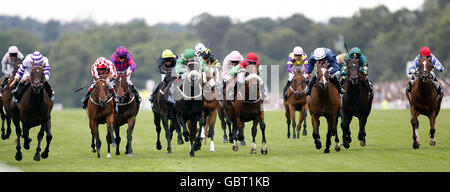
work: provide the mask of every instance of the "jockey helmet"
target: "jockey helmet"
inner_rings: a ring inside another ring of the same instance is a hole
[[[197,54],[201,52],[202,50],[206,49],[206,46],[202,43],[197,43],[195,46],[195,53],[197,53]]]
[[[421,48],[420,51],[420,56],[431,56],[431,52],[429,48],[430,47],[425,46]]]
[[[249,62],[256,62],[258,61],[258,57],[256,53],[252,52],[250,52],[250,54],[249,52],[246,58],[248,63]]]
[[[162,52],[162,56],[161,56],[163,59],[168,58],[175,58],[175,56],[171,50],[167,49],[166,49]]]
[[[302,47],[298,46],[297,46],[295,47],[294,47],[293,51],[294,55],[303,55],[304,52],[303,51]]]
[[[8,52],[9,54],[14,53],[18,53],[19,51],[17,47],[18,46],[10,46],[8,50]]]
[[[326,54],[324,48],[317,48],[315,49],[313,55],[314,53],[314,59],[316,60],[320,60],[326,57]]]
[[[230,60],[233,61],[240,61],[242,56],[241,55],[237,50],[235,50],[231,52],[230,55]]]
[[[127,48],[124,46],[120,46],[116,49],[116,53],[118,57],[125,56],[129,55],[128,54]]]
[[[32,62],[35,64],[42,64],[43,60],[43,55],[38,51],[34,51],[32,55],[31,56]]]
[[[183,57],[186,59],[190,59],[194,58],[195,54],[195,51],[191,49],[186,49],[183,53]]]

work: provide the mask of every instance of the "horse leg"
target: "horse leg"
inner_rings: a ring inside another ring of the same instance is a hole
[[[31,141],[31,139],[29,139],[29,131],[31,127],[27,124],[23,124],[23,135],[22,135],[24,139],[24,146],[23,146],[25,150],[29,150],[30,149],[30,145],[29,145]]]
[[[214,140],[214,136],[215,132],[214,131],[216,119],[218,111],[219,110],[215,110],[210,114],[209,131],[209,136],[211,139],[210,148],[210,152],[214,152],[215,150]]]
[[[188,142],[189,140],[189,133],[186,126],[186,122],[182,117],[181,115],[177,115],[177,117],[179,124],[183,126],[183,135],[185,140],[183,141]]]
[[[295,119],[295,114],[296,110],[294,106],[292,105],[289,106],[290,110],[290,116],[292,123],[293,135],[293,139],[296,139],[297,135],[296,137],[296,130],[295,130],[297,126]]]
[[[307,108],[306,106],[308,105],[305,105],[304,110],[302,116],[303,114],[303,120],[304,118],[303,125],[303,136],[307,136],[307,132],[306,128],[307,126],[306,122],[308,111],[307,112]]]
[[[35,162],[36,161],[40,161],[40,156],[41,146],[41,142],[43,138],[44,134],[44,132],[46,129],[46,125],[44,124],[42,124],[37,136],[38,142],[36,150],[36,152],[33,158]]]
[[[7,126],[5,139],[6,138],[7,140],[10,136],[12,131],[11,130],[11,116],[10,114],[6,114],[6,124]]]
[[[339,141],[339,139],[337,131],[338,121],[339,117],[339,113],[337,113],[335,117],[335,121],[333,125],[333,134],[335,137],[335,151],[339,152],[341,148]]]
[[[172,153],[171,149],[171,145],[172,133],[169,129],[168,124],[168,118],[166,117],[162,117],[162,123],[165,131],[165,135],[167,143],[167,150],[168,154],[171,154]],[[159,133],[161,130],[161,128],[159,128]],[[161,144],[160,143],[158,140],[159,144],[160,146]],[[160,147],[158,150],[161,149],[161,146]],[[159,136],[158,137],[159,139]]]
[[[233,123],[233,151],[237,152],[239,148],[237,143],[238,137],[238,133],[237,135],[238,130],[244,129],[243,128],[243,123],[242,123],[240,118],[238,117],[236,117],[236,123]]]
[[[44,150],[45,151],[41,153],[41,157],[44,159],[46,159],[48,157],[49,151],[49,147],[52,140],[51,127],[51,119],[49,119],[47,123],[46,130],[45,128],[46,136],[46,146]]]
[[[256,149],[255,138],[257,134],[257,129],[258,121],[256,118],[254,121],[253,119],[252,132],[252,143],[251,152],[249,153],[253,154],[256,154]]]
[[[365,128],[367,121],[367,116],[363,115],[359,120],[359,129],[358,138],[360,142],[361,147],[366,145],[365,135],[366,136]]]
[[[192,121],[192,124],[190,125],[194,126],[193,129],[194,127],[194,132],[196,136],[195,140],[194,141],[194,151],[200,150],[201,148],[202,143],[201,142],[201,133],[203,129],[203,128],[205,125],[205,120],[203,119],[202,121],[202,118],[199,122],[200,125],[204,125],[203,126],[199,126],[198,135],[196,131],[197,129],[197,120]],[[203,118],[203,115],[202,116]]]
[[[226,132],[226,122],[224,118],[224,113],[222,109],[223,108],[219,108],[218,113],[219,118],[221,123],[221,127],[224,133],[223,136],[223,143],[227,143],[229,142],[227,133]]]
[[[2,121],[1,136],[2,140],[6,140],[6,134],[4,124],[5,124],[6,116],[3,110],[3,105],[1,105],[0,113]],[[1,96],[0,98],[0,105],[1,103]]]
[[[316,149],[321,149],[321,145],[322,147],[320,140],[319,129],[320,123],[319,119],[316,115],[312,114],[311,115],[311,121],[313,128],[313,134],[312,134],[314,141]]]
[[[260,121],[260,127],[262,135],[262,143],[261,154],[266,155],[267,155],[268,151],[268,149],[266,145],[267,141],[266,142],[265,131],[266,125],[264,121],[264,114],[262,111],[259,119]]]
[[[303,124],[305,120],[306,121],[304,114],[306,113],[305,110],[305,109],[303,106],[302,109],[300,112],[299,119],[297,127],[297,134],[298,132],[297,138],[299,139],[301,127],[302,126],[302,122]],[[304,132],[306,131],[304,128]]]
[[[427,117],[429,117],[430,125],[430,140],[429,144],[432,146],[435,146],[436,145],[435,134],[435,121],[437,114],[437,112],[435,111],[429,116]]]
[[[16,147],[16,151],[15,158],[17,161],[21,161],[22,160],[22,156],[20,143],[20,139],[22,134],[22,130],[20,126],[20,122],[18,118],[19,117],[15,117],[14,119],[13,117],[13,122],[16,128],[15,130],[17,139]]]
[[[129,117],[128,122],[127,137],[126,154],[131,157],[132,155],[133,157],[132,142],[132,134],[134,129],[135,123],[135,116],[134,116],[130,118]],[[120,147],[117,147],[117,153],[119,148]],[[170,131],[169,132],[170,134]],[[118,137],[118,134],[117,135]],[[170,137],[171,139],[171,136]]]
[[[190,129],[189,131],[190,135],[190,156],[193,157],[195,156],[194,141],[195,143],[196,133],[196,127],[193,120],[190,121],[190,127],[189,125]]]
[[[411,114],[412,116],[411,123],[413,130],[413,149],[418,149],[420,146],[420,142],[419,138],[418,133],[419,122],[417,118],[418,114],[418,113],[412,106],[411,108]]]
[[[343,113],[341,119],[341,127],[343,134],[342,133],[343,140],[343,144],[346,149],[348,149],[350,147],[351,139],[351,135],[349,126],[351,122],[353,117],[350,115],[345,114],[347,113]]]
[[[335,118],[331,117],[326,117],[328,126],[326,137],[326,147],[324,151],[324,153],[329,153],[330,151],[329,149],[331,145],[331,138],[333,135],[333,131],[335,122]]]
[[[156,148],[157,150],[161,150],[162,146],[160,140],[161,127],[160,124],[161,118],[159,114],[155,112],[154,113],[154,120],[155,128],[157,133],[157,137]]]
[[[290,136],[290,129],[291,121],[290,116],[291,118],[290,112],[289,105],[285,105],[285,112],[287,127],[287,137],[289,140]]]
[[[120,145],[121,140],[120,133],[120,126],[119,126],[115,124],[113,124],[113,129],[115,133],[116,137],[115,141],[117,145],[116,150],[115,156],[116,155],[120,155],[119,147]],[[126,151],[125,154],[127,154],[128,147],[126,147]],[[113,145],[114,147],[114,144]]]
[[[98,123],[93,120],[90,120],[90,123],[91,133],[93,137],[93,140],[95,137],[96,142],[95,146],[97,151],[97,157],[100,158],[100,154],[101,142],[99,136]],[[94,149],[93,152],[95,152]]]
[[[242,122],[242,126],[239,130],[238,128],[238,140],[240,141],[240,145],[242,146],[246,146],[245,138],[244,134],[245,124],[246,123]]]

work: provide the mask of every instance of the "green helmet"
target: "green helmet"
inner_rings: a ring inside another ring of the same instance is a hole
[[[186,49],[183,53],[183,57],[187,59],[195,58],[194,57],[195,55],[195,51],[192,49]]]

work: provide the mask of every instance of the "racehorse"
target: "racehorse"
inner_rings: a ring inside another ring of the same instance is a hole
[[[362,147],[366,145],[365,135],[366,137],[365,126],[372,107],[373,94],[369,94],[369,88],[367,83],[364,82],[368,81],[360,74],[358,60],[356,59],[352,59],[346,62],[350,64],[348,64],[348,80],[346,80],[343,86],[346,91],[343,96],[342,101],[341,127],[343,132],[342,139],[343,137],[343,144],[345,148],[350,148],[351,138],[350,124],[354,115],[356,117],[359,119],[359,129],[358,138]]]
[[[204,113],[203,109],[202,88],[202,80],[201,65],[199,65],[199,59],[195,58],[194,62],[190,62],[186,65],[189,70],[186,71],[186,77],[182,82],[179,78],[173,85],[173,89],[172,93],[175,98],[176,102],[176,110],[178,123],[183,127],[183,135],[187,129],[186,124],[188,120],[190,124],[189,136],[190,146],[190,156],[193,157],[195,156],[195,151],[201,149],[200,135],[202,128],[205,124]],[[200,125],[199,131],[197,128],[197,121]],[[183,90],[181,90],[179,85],[183,86]]]
[[[328,60],[321,64],[317,61],[316,65],[317,67],[317,80],[311,91],[309,107],[313,129],[313,137],[316,149],[320,149],[321,145],[319,131],[320,122],[319,118],[323,116],[327,119],[328,129],[326,136],[326,148],[323,153],[330,153],[329,147],[331,146],[331,136],[335,136],[335,143],[336,141],[335,150],[340,152],[340,148],[339,139],[337,133],[337,128],[338,118],[340,114],[341,108],[341,100],[338,92],[336,87],[333,83],[329,83],[328,76]]]
[[[439,96],[437,90],[432,81],[431,70],[432,70],[430,60],[421,58],[419,60],[419,65],[418,80],[416,80],[411,89],[411,96],[406,90],[406,95],[410,104],[411,119],[411,123],[413,130],[413,148],[417,150],[420,146],[420,143],[418,134],[419,122],[417,118],[420,114],[424,115],[428,117],[430,122],[430,140],[429,144],[432,146],[436,146],[435,133],[435,121],[438,114],[440,110],[443,94]]]
[[[17,142],[16,148],[17,150],[15,158],[19,162],[22,158],[22,154],[20,150],[20,138],[23,130],[24,147],[27,151],[30,147],[29,130],[33,127],[41,125],[41,129],[39,130],[37,138],[38,140],[38,145],[36,149],[36,152],[33,158],[36,161],[40,161],[41,157],[45,159],[49,156],[49,147],[52,139],[51,128],[51,115],[50,115],[53,105],[47,93],[43,87],[45,82],[44,71],[43,67],[39,66],[34,66],[31,71],[30,76],[30,85],[24,93],[20,102],[20,107],[11,101],[12,118],[16,128]],[[41,149],[41,142],[45,132],[46,134],[46,142],[47,144],[43,152],[40,155]],[[22,121],[23,129],[20,128],[20,123]]]
[[[258,123],[259,123],[262,134],[262,145],[261,152],[264,156],[268,153],[268,149],[266,145],[265,130],[266,125],[264,121],[264,112],[262,107],[263,103],[263,99],[260,90],[260,85],[262,81],[258,74],[259,74],[258,68],[254,65],[249,65],[246,69],[244,82],[242,84],[238,79],[237,87],[238,85],[237,92],[235,95],[235,99],[234,106],[232,106],[227,109],[228,115],[233,121],[233,151],[238,151],[238,147],[237,140],[238,139],[237,132],[238,130],[242,130],[245,122],[253,121],[252,132],[252,136],[253,138],[252,143],[251,154],[256,154],[256,148],[255,139],[257,131],[257,127]]]
[[[102,79],[98,79],[94,84],[94,88],[90,96],[87,107],[87,111],[88,115],[92,138],[91,143],[92,152],[94,153],[97,152],[97,157],[100,158],[100,154],[101,142],[99,136],[98,124],[107,124],[107,133],[106,138],[108,145],[108,152],[107,157],[110,158],[111,157],[110,150],[110,144],[113,144],[113,148],[116,146],[116,142],[114,138],[114,121],[115,117],[113,96],[109,91],[108,86],[106,80]],[[94,143],[94,137],[95,139],[95,146]]]
[[[172,68],[171,69],[167,69],[165,78],[163,80],[164,82],[156,96],[156,103],[152,109],[154,116],[154,122],[156,129],[157,135],[157,139],[156,146],[157,150],[161,150],[162,146],[160,141],[161,123],[162,122],[165,132],[167,143],[167,150],[170,155],[172,153],[171,142],[173,132],[176,128],[178,135],[178,144],[180,145],[184,143],[181,134],[180,128],[178,125],[178,121],[176,118],[176,112],[175,105],[166,101],[169,94],[169,88],[170,83],[174,78],[171,76]],[[169,119],[171,120],[170,129],[169,128]]]
[[[214,129],[218,111],[220,108],[218,97],[219,97],[216,84],[219,81],[218,76],[218,72],[217,68],[213,65],[208,65],[209,69],[205,74],[203,82],[203,109],[205,116],[205,125],[202,130],[203,130],[202,138],[204,134],[204,140],[206,144],[206,138],[209,137],[211,138],[210,149],[211,153],[215,151],[214,140]],[[226,133],[224,129],[225,134],[223,138],[226,138]]]
[[[287,121],[288,128],[287,131],[287,137],[290,138],[290,130],[291,122],[292,120],[293,139],[299,138],[300,134],[301,125],[304,120],[306,121],[307,107],[308,99],[307,95],[303,94],[302,93],[306,86],[306,81],[303,76],[303,73],[300,68],[293,70],[294,74],[294,77],[287,91],[287,101],[284,101],[285,110],[285,114]],[[300,111],[299,121],[297,126],[295,119],[295,111]],[[305,136],[306,134],[306,124],[304,124],[304,128],[303,130]],[[297,128],[297,135],[295,128]]]
[[[1,130],[2,134],[1,137],[4,141],[5,140],[9,138],[11,133],[11,108],[12,92],[11,94],[12,89],[8,85],[14,80],[14,76],[18,70],[21,63],[21,60],[17,59],[14,61],[14,69],[7,81],[7,83],[4,87],[2,91],[2,96],[0,100],[0,106],[4,106],[0,108],[0,113],[2,120],[2,126]],[[0,78],[0,82],[3,82],[5,78],[7,78],[6,76],[2,76],[4,77]],[[7,127],[6,132],[4,127],[5,119]]]
[[[136,117],[138,113],[138,110],[135,96],[132,92],[130,87],[128,86],[126,74],[120,72],[115,80],[115,85],[116,95],[118,102],[118,110],[117,114],[114,119],[114,128],[116,136],[116,145],[117,143],[116,151],[116,155],[120,154],[119,150],[120,140],[121,142],[120,133],[120,126],[126,124],[128,125],[127,132],[127,142],[125,155],[126,154],[129,156],[133,156],[132,143],[132,135],[136,120]]]

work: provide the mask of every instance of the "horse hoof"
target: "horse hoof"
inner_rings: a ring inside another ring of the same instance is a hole
[[[156,147],[157,150],[161,150],[162,148],[162,146],[160,142],[157,142]]]
[[[324,153],[330,153],[330,151],[327,147],[324,151]]]
[[[190,153],[190,157],[194,157],[195,155],[194,151],[191,151]]]
[[[296,139],[298,137],[294,134],[292,139]]]
[[[133,157],[134,156],[133,153],[130,153],[126,155],[129,157]]]
[[[307,131],[303,131],[303,135],[302,133],[303,136],[307,136]]]
[[[413,143],[413,149],[419,149],[420,145],[419,143]]]
[[[241,141],[240,142],[241,147],[242,146],[246,146],[246,142],[243,140]]]
[[[350,144],[348,142],[344,142],[343,144],[344,148],[348,149],[349,147],[350,149]]]
[[[335,147],[335,151],[339,152],[341,149],[341,147],[339,143],[336,143]]]
[[[40,161],[40,157],[39,153],[36,153],[33,158],[35,162],[36,161]]]
[[[117,148],[117,144],[114,142],[111,144],[113,148]]]
[[[97,152],[95,148],[92,148],[92,152],[94,153]]]
[[[168,154],[172,154],[172,151],[170,150],[168,150]]]
[[[2,140],[6,140],[6,135],[2,134],[1,136]]]
[[[239,148],[238,146],[233,145],[232,148],[234,152],[237,152]]]
[[[110,153],[108,153],[107,156],[107,158],[111,158],[112,157]]]
[[[180,145],[184,144],[184,141],[182,139],[178,139],[178,140],[177,144]]]
[[[366,145],[366,141],[365,140],[361,140],[363,141],[360,141],[360,146],[364,147]]]
[[[266,149],[261,149],[261,154],[263,155],[267,155],[268,154],[268,150]]]
[[[256,154],[256,149],[251,149],[250,155],[251,154]],[[261,150],[261,152],[262,152],[262,151]]]
[[[29,142],[26,142],[25,140],[24,146],[23,146],[25,150],[29,150],[30,148]]]
[[[436,141],[434,140],[430,140],[430,144],[429,142],[430,146],[435,146],[436,145]]]
[[[44,159],[48,158],[48,153],[49,155],[48,151],[43,151],[45,152],[41,153],[41,157]]]
[[[17,152],[15,156],[15,158],[17,161],[21,161],[22,159],[22,153],[21,152]]]
[[[224,138],[223,144],[224,143],[229,143],[229,142],[228,138]]]
[[[318,150],[321,149],[322,146],[320,142],[318,142],[318,144],[317,142],[315,146],[317,150],[318,148]]]

